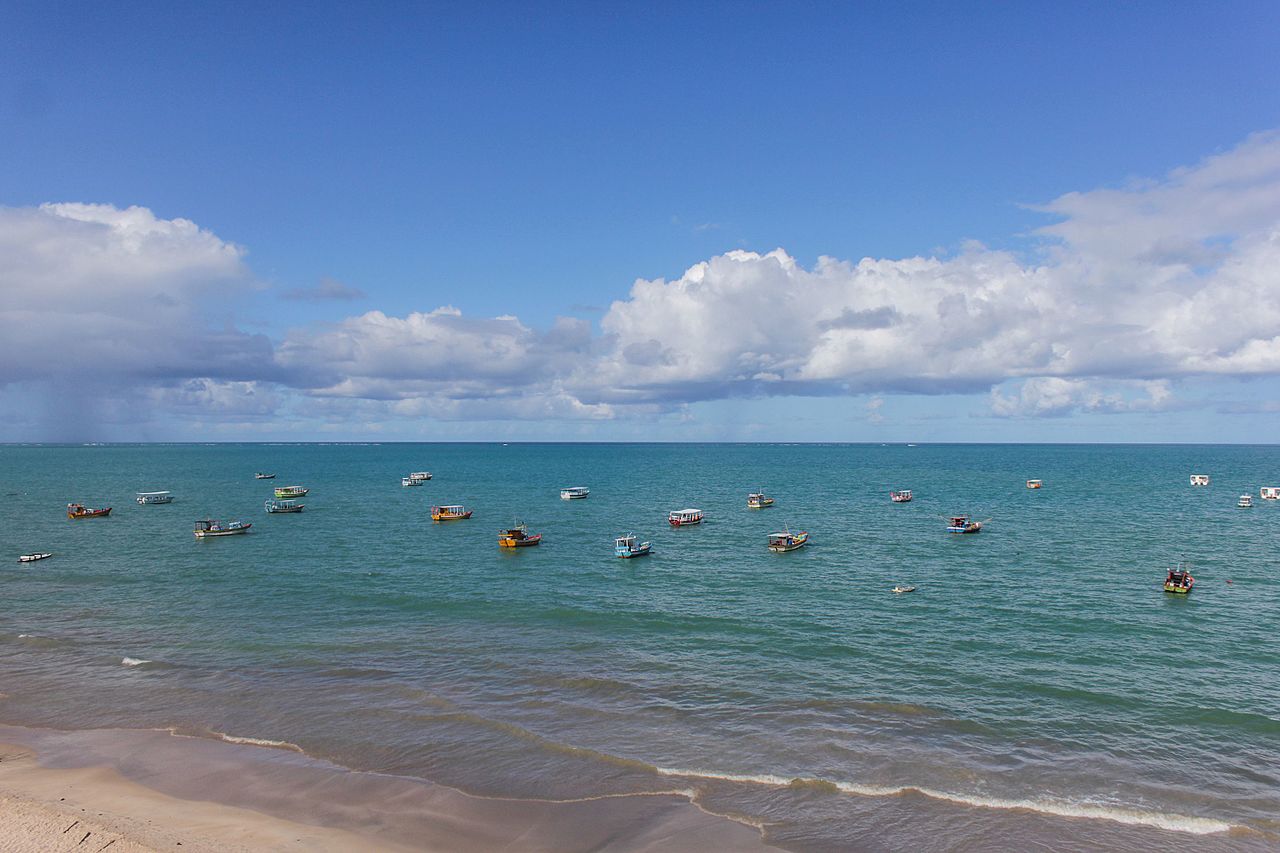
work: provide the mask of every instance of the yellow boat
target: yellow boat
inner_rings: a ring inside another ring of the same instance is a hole
[[[472,511],[460,505],[448,505],[444,506],[433,506],[431,509],[431,516],[434,521],[442,521],[467,519],[471,517]]]

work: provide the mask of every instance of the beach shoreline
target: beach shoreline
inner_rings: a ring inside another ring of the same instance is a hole
[[[152,850],[221,851],[289,850],[328,851],[478,851],[498,849],[655,851],[691,849],[737,851],[770,849],[756,828],[702,811],[682,794],[625,795],[569,802],[518,800],[477,797],[430,782],[352,771],[287,750],[144,730],[57,731],[0,725],[0,852],[109,849],[129,853]]]

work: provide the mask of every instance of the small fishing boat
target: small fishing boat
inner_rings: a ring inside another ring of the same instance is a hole
[[[912,491],[908,489],[906,490],[901,490],[891,491],[890,494],[891,502],[900,503],[910,502],[913,497]]]
[[[50,557],[53,555],[48,552],[38,552],[36,553],[26,554],[18,556],[18,561],[24,563],[33,562],[45,559]]]
[[[108,517],[112,509],[111,507],[97,509],[85,507],[83,504],[75,503],[69,503],[67,506],[67,517],[70,519],[80,519]]]
[[[274,473],[269,473],[259,472],[255,474],[255,479],[259,480],[263,480],[274,479],[277,475]]]
[[[1236,505],[1240,508],[1253,508],[1253,503],[1252,496],[1249,494],[1241,494]]]
[[[473,511],[466,508],[460,505],[446,505],[444,506],[433,506],[431,509],[431,516],[434,521],[443,521],[467,519],[471,517]]]
[[[1210,483],[1210,476],[1206,474],[1190,474],[1190,484],[1193,486],[1208,486]]]
[[[528,535],[528,525],[520,523],[512,527],[501,531],[498,535],[498,543],[500,547],[513,548],[539,545],[543,534]]]
[[[429,472],[422,471],[424,472],[411,472],[408,479],[415,482],[419,483],[431,480],[433,475]]]
[[[630,558],[648,555],[651,551],[651,542],[639,543],[635,534],[629,534],[615,538],[615,555],[620,558]]]
[[[699,509],[694,509],[693,508],[669,512],[668,521],[672,527],[677,527],[695,525],[702,523],[704,516],[703,512]]]
[[[296,485],[291,486],[279,487],[274,488],[274,496],[279,499],[298,498],[306,496],[310,489]]]
[[[199,539],[245,534],[250,530],[253,524],[241,521],[233,521],[228,523],[212,520],[201,520],[195,522],[194,531],[194,536]]]
[[[283,513],[297,513],[304,511],[305,505],[291,499],[278,500],[274,499],[268,499],[264,504],[265,511],[270,514]]]
[[[584,499],[588,497],[589,491],[588,487],[578,486],[568,487],[560,489],[560,497],[564,500],[569,500]]]
[[[173,498],[171,492],[167,491],[156,491],[154,492],[138,492],[136,498],[136,502],[140,505],[153,505],[168,504],[172,502]]]
[[[1260,497],[1264,500],[1280,500],[1280,487],[1260,487]]]
[[[1026,481],[1026,489],[1040,489],[1044,486],[1042,480],[1038,479],[1030,479]]]
[[[975,534],[980,532],[983,526],[983,522],[978,521],[974,521],[967,515],[949,517],[947,530],[951,533],[956,534]]]
[[[1164,591],[1177,594],[1188,594],[1192,589],[1195,581],[1188,571],[1179,565],[1178,569],[1169,569],[1164,585]]]
[[[765,495],[762,491],[758,493],[749,493],[747,500],[747,504],[748,508],[753,508],[757,509],[771,507],[774,503],[774,499]]]
[[[782,553],[796,550],[804,546],[809,538],[809,534],[803,531],[794,535],[786,530],[782,532],[769,534],[767,546],[769,551],[776,553]]]
[[[914,592],[917,588],[915,586],[907,585],[898,585],[893,588],[891,592],[898,594]]]
[[[403,487],[417,487],[423,485],[424,480],[416,480],[411,477],[401,477],[401,483]]]

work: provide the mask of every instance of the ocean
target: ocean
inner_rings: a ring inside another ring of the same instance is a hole
[[[1280,844],[1280,503],[1258,500],[1259,486],[1280,485],[1280,446],[621,444],[215,444],[207,445],[0,446],[0,695],[0,724],[65,729],[154,729],[287,748],[344,768],[433,781],[483,796],[564,800],[678,790],[707,811],[761,827],[768,842],[792,850],[1092,849],[1273,849]],[[308,486],[303,514],[265,515],[263,505],[275,485]],[[193,520],[251,520],[249,535],[197,542]],[[519,520],[544,537],[539,547],[500,551],[496,533]],[[810,532],[809,546],[785,555],[766,551],[766,535],[785,528]],[[1184,560],[1198,581],[1187,598],[1162,592],[1165,571]],[[653,556],[619,561],[612,539],[630,532],[653,542]],[[988,522],[979,536],[948,535],[944,516],[963,513]],[[666,513],[691,506],[707,513],[703,525],[672,530]],[[431,504],[466,504],[471,520],[433,524]],[[109,519],[68,521],[64,505],[114,506]],[[134,492],[172,489],[172,505],[137,506]],[[746,494],[761,489],[777,499],[772,509],[748,510]],[[421,488],[402,488],[399,478],[423,469],[435,476]],[[560,487],[589,486],[588,500],[561,501]],[[17,555],[41,549],[54,558],[19,565]],[[895,488],[913,489],[912,503],[890,503]],[[1210,487],[1190,487],[1189,473],[1211,474]],[[1254,494],[1254,509],[1235,507],[1242,492]]]

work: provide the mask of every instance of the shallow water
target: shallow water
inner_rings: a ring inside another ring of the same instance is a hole
[[[0,447],[0,489],[7,511],[0,533],[0,584],[0,721],[74,728],[168,728],[290,744],[340,765],[441,781],[478,794],[565,799],[635,791],[692,790],[705,808],[767,825],[770,839],[793,848],[948,849],[1051,838],[1115,845],[1141,830],[1164,847],[1277,843],[1280,830],[1280,593],[1273,583],[1280,504],[1236,509],[1237,495],[1280,483],[1280,448],[1180,446],[543,445],[154,445],[81,447]],[[307,484],[304,514],[267,516],[261,507],[274,485]],[[254,521],[250,535],[198,543],[190,522],[205,517]],[[540,547],[500,552],[495,532],[519,518],[545,537]],[[1187,599],[1161,592],[1164,569],[1181,558],[1191,563],[1198,587]],[[781,556],[765,551],[765,535],[786,525],[812,533],[809,547]],[[654,556],[624,562],[612,556],[612,537],[631,530],[654,543]],[[963,511],[991,521],[980,536],[948,536],[942,516]],[[61,508],[69,501],[116,507],[108,520],[67,521]],[[462,503],[476,510],[470,521],[431,523],[431,503]],[[665,513],[691,505],[707,511],[703,526],[671,530]],[[172,505],[137,506],[134,491],[173,489]],[[775,508],[748,511],[745,494],[761,487],[778,499]],[[436,477],[420,488],[401,488],[399,477],[424,468]],[[32,549],[54,551],[54,559],[22,566],[13,558]],[[589,485],[586,501],[560,501],[560,486]],[[913,503],[890,504],[888,490],[913,488]],[[1211,473],[1209,488],[1190,488],[1188,473]],[[255,470],[278,471],[276,481],[254,481]],[[899,582],[918,586],[907,596],[889,592]]]

